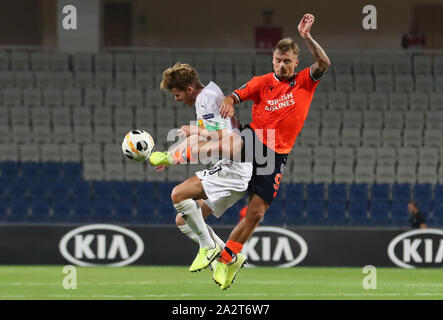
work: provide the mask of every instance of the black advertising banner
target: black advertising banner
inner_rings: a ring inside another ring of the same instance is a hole
[[[197,249],[196,244],[188,239],[174,226],[129,226],[105,224],[48,226],[40,225],[0,225],[0,264],[38,264],[44,265],[70,264],[82,266],[168,265],[187,265],[191,263]],[[243,249],[243,253],[248,257],[248,267],[261,266],[290,267],[295,266],[361,266],[365,265],[396,266],[404,268],[421,267],[443,267],[443,229],[408,230],[400,229],[308,228],[285,228],[264,226],[258,228]],[[220,237],[226,240],[233,228],[224,226],[213,228]]]

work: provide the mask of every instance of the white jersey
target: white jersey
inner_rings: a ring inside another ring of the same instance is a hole
[[[225,129],[230,133],[240,130],[240,124],[236,118],[224,118],[220,115],[219,110],[222,102],[225,97],[222,91],[215,83],[211,81],[199,94],[196,99],[195,106],[197,119],[199,127],[204,127],[206,130],[211,131]]]
[[[222,159],[217,162],[213,168],[196,172],[196,176],[202,180],[202,184],[208,199],[203,200],[211,209],[216,217],[220,217],[229,207],[246,195],[249,181],[252,176],[252,164],[248,162],[237,162],[227,159]],[[229,118],[223,118],[220,114],[219,110],[224,97],[223,93],[217,85],[211,81],[199,94],[196,99],[195,107],[199,127],[204,127],[206,130],[211,131],[226,129],[229,134],[236,131],[240,132],[240,124],[235,117]]]

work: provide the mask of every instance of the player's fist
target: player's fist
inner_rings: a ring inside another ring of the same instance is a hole
[[[305,38],[309,36],[312,25],[314,23],[315,17],[311,14],[305,14],[302,18],[298,26],[298,30],[302,38]]]
[[[232,97],[228,96],[223,101],[220,108],[220,115],[224,118],[229,117],[233,117],[235,113],[233,102],[234,102]]]
[[[184,125],[182,126],[181,127],[181,128],[177,130],[178,135],[181,137],[188,137],[190,135],[190,131],[191,131],[190,125]]]

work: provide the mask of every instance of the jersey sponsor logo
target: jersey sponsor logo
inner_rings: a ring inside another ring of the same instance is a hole
[[[138,259],[144,252],[144,244],[142,239],[135,232],[119,226],[106,224],[92,224],[73,229],[62,237],[59,243],[59,251],[64,258],[71,263],[80,266],[124,266],[132,263]]]
[[[297,234],[287,229],[276,227],[258,227],[248,242],[246,242],[242,251],[248,259],[247,267],[264,266],[287,267],[292,267],[302,262],[308,253],[308,247],[305,240]]]
[[[205,119],[206,120],[214,118],[215,116],[212,112],[211,114],[207,114],[202,116],[204,120]]]
[[[401,234],[396,237],[389,243],[387,252],[390,259],[394,264],[402,268],[431,267],[443,267],[443,230],[435,229],[420,229],[406,232]]]
[[[283,95],[278,99],[271,100],[267,100],[267,105],[265,106],[265,110],[268,111],[272,111],[270,112],[283,108],[291,106],[295,104],[295,102],[293,98],[293,93],[289,93],[284,95]]]

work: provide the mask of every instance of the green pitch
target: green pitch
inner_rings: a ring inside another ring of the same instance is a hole
[[[192,275],[185,267],[139,267],[107,268],[77,268],[77,289],[63,289],[63,278],[68,275],[62,273],[63,266],[1,266],[0,271],[0,299],[143,299],[190,300],[251,299],[258,300],[281,299],[426,299],[443,299],[443,278],[441,269],[422,269],[406,270],[395,268],[377,268],[377,290],[363,290],[362,283],[365,276],[360,268],[313,268],[297,267],[288,269],[266,268],[246,268],[241,270],[233,286],[223,292],[211,279],[212,274],[208,269]]]

